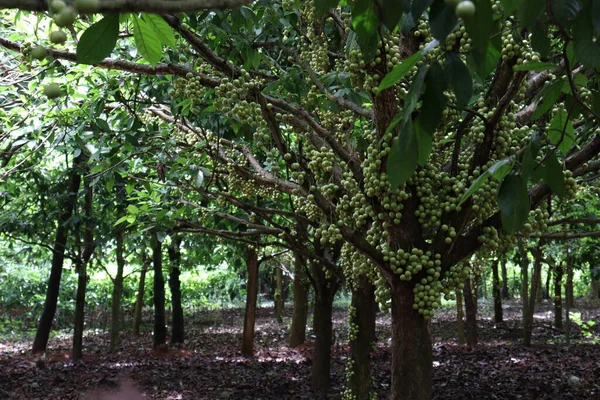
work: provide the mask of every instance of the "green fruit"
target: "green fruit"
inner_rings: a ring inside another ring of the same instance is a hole
[[[59,97],[63,95],[63,94],[62,90],[59,85],[55,83],[51,83],[51,84],[46,85],[43,90],[44,94],[50,99],[54,99]]]
[[[41,60],[45,59],[47,55],[47,51],[45,47],[43,46],[36,46],[31,50],[30,54],[34,59]]]
[[[55,14],[53,18],[56,24],[60,27],[64,27],[71,26],[77,17],[77,13],[73,7],[66,7],[57,14]]]
[[[50,41],[55,44],[60,44],[64,43],[67,39],[67,36],[65,32],[61,30],[57,30],[50,33],[49,38]]]
[[[50,11],[54,13],[58,13],[63,10],[66,6],[66,3],[62,0],[54,0],[50,2]]]
[[[475,13],[476,9],[475,10],[475,5],[472,1],[468,0],[464,0],[459,3],[455,9],[456,16],[463,19],[472,17]]]
[[[75,6],[77,10],[83,13],[92,13],[98,10],[100,5],[100,4],[99,0],[76,0],[75,2]]]

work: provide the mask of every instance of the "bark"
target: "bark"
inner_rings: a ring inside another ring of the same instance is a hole
[[[392,305],[392,344],[393,348],[391,372],[392,377],[391,388],[391,399],[427,400],[431,398],[433,363],[432,345],[428,328],[428,321],[421,316],[417,311],[413,309],[414,297],[412,286],[397,281],[391,289]]]
[[[154,277],[153,284],[154,321],[153,328],[154,334],[153,339],[153,345],[155,349],[166,343],[166,337],[167,333],[166,329],[165,296],[165,288],[162,267],[162,243],[158,238],[157,233],[154,233],[152,238],[153,260]]]
[[[502,306],[501,287],[499,277],[499,269],[498,271],[499,264],[499,260],[497,259],[492,262],[492,281],[493,279],[492,287],[492,291],[494,302],[494,322],[498,323],[503,321],[503,311]]]
[[[254,344],[255,326],[258,289],[258,275],[259,265],[257,248],[248,245],[246,263],[247,261],[247,288],[246,305],[244,319],[244,323],[242,339],[242,354],[247,357],[253,356]]]
[[[458,289],[455,291],[456,295],[457,319],[457,340],[458,344],[462,345],[466,343],[465,334],[464,323],[463,298],[461,290]]]
[[[352,305],[355,311],[352,319],[352,323],[358,330],[355,339],[350,341],[351,357],[353,362],[352,366],[353,370],[350,380],[350,388],[356,399],[370,399],[373,390],[371,372],[371,355],[373,344],[376,340],[375,330],[376,326],[376,311],[377,305],[374,292],[374,287],[364,275],[360,279],[359,289],[352,292]]]
[[[289,343],[290,347],[296,347],[304,343],[306,338],[306,328],[308,312],[308,300],[309,288],[306,282],[306,276],[304,268],[304,260],[300,255],[295,254],[294,279],[293,287],[294,293],[294,305],[291,330]]]
[[[476,346],[478,342],[477,327],[477,308],[472,291],[470,278],[468,277],[464,281],[463,293],[465,308],[466,319],[465,326],[465,332],[466,342],[467,346],[472,348]]]
[[[588,297],[596,300],[600,298],[600,281],[591,279],[588,295]]]
[[[113,280],[113,287],[111,309],[110,345],[111,352],[116,352],[119,350],[120,342],[119,338],[121,327],[121,304],[123,289],[123,279],[125,262],[124,253],[124,229],[120,229],[115,233],[116,243],[116,250],[117,272],[115,277]]]
[[[180,268],[181,264],[181,250],[180,248],[182,240],[180,236],[175,236],[171,244],[168,249],[170,264],[169,285],[171,293],[172,313],[172,322],[171,343],[183,343],[185,335],[184,328],[184,317],[181,296],[181,285],[180,276],[181,272]]]
[[[311,386],[313,390],[323,392],[328,390],[331,382],[331,348],[333,341],[333,331],[332,322],[333,300],[338,287],[335,278],[327,279],[320,265],[313,265],[313,278],[315,281],[315,299],[313,325],[313,329],[315,337],[315,342],[312,362],[311,381]]]
[[[36,334],[32,348],[34,354],[45,352],[49,338],[52,324],[56,311],[64,260],[66,246],[69,233],[69,229],[68,222],[72,215],[74,210],[81,181],[81,171],[88,158],[83,150],[80,155],[74,159],[73,166],[69,174],[69,188],[64,200],[61,205],[61,212],[59,213],[54,243],[50,275],[48,282],[44,307],[37,329]]]
[[[510,293],[508,283],[508,277],[506,265],[506,257],[502,257],[501,267],[502,279],[502,297],[505,299],[510,299]]]
[[[81,256],[77,261],[77,268],[78,278],[75,311],[73,340],[72,355],[74,360],[80,360],[83,356],[83,336],[85,320],[85,300],[88,277],[87,272],[87,266],[92,256],[95,249],[95,245],[93,237],[94,222],[92,219],[93,195],[93,187],[89,186],[86,190],[86,194],[84,200],[84,211],[86,219],[84,231],[84,238],[83,251]]]
[[[284,302],[283,295],[283,273],[281,268],[275,267],[275,293],[274,297],[275,303],[275,309],[276,319],[278,323],[282,323],[283,321]]]
[[[544,239],[539,239],[537,247],[534,262],[533,276],[531,282],[531,292],[529,298],[529,303],[527,304],[526,311],[523,316],[524,342],[525,346],[531,346],[531,341],[533,326],[533,316],[534,316],[537,297],[537,294],[541,285],[541,268],[543,252],[543,247]]]
[[[140,336],[140,330],[144,300],[145,284],[146,276],[149,264],[149,262],[144,252],[144,257],[142,267],[140,274],[140,278],[138,284],[138,288],[135,305],[134,312],[133,331],[136,336]]]
[[[575,307],[574,294],[573,289],[574,291],[573,283],[574,273],[573,262],[572,251],[567,249],[567,255],[566,259],[567,269],[567,275],[565,289],[565,296],[566,304],[569,309]]]
[[[562,283],[563,273],[562,264],[556,267],[554,278],[555,291],[554,296],[554,318],[555,316],[554,324],[556,328],[562,329],[563,325],[562,320]]]
[[[545,284],[545,289],[544,298],[548,299],[550,296],[550,285],[552,273],[552,270],[550,266],[548,266],[548,267]]]

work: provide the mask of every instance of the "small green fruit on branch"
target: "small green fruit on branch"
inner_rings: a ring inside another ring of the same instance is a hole
[[[458,17],[464,19],[472,17],[475,13],[476,10],[475,5],[472,1],[468,0],[464,0],[466,1],[461,1],[456,5],[455,12],[457,16]]]

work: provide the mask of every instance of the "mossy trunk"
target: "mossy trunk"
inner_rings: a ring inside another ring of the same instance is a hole
[[[167,330],[166,329],[165,296],[165,284],[163,275],[162,260],[162,242],[158,239],[158,235],[154,233],[152,238],[153,262],[154,277],[153,282],[153,305],[154,303],[153,343],[154,349],[166,343]]]
[[[463,293],[465,308],[466,319],[465,324],[465,333],[466,343],[468,347],[474,347],[478,344],[477,323],[477,304],[476,304],[471,285],[471,281],[469,277],[467,277],[464,282]]]
[[[502,305],[501,288],[499,276],[499,260],[497,259],[492,262],[492,275],[493,281],[492,288],[494,303],[494,322],[498,323],[503,321],[503,312]]]
[[[460,289],[455,289],[456,297],[457,319],[457,343],[463,346],[466,342],[464,324],[463,298],[462,293]]]
[[[371,355],[376,338],[375,334],[376,322],[376,311],[377,307],[373,285],[368,280],[365,276],[361,276],[358,289],[353,291],[352,296],[352,306],[355,312],[352,318],[352,327],[357,329],[354,339],[350,341],[351,356],[352,362],[352,373],[349,384],[352,393],[356,399],[370,399],[373,391],[373,382],[371,374]]]
[[[144,302],[145,283],[147,271],[149,265],[149,261],[144,258],[141,271],[140,276],[138,283],[138,290],[136,295],[136,299],[134,311],[133,331],[136,336],[140,336],[140,329],[142,318],[142,313]]]
[[[309,287],[307,284],[305,271],[304,260],[300,255],[296,254],[295,256],[294,271],[294,280],[293,284],[294,296],[294,304],[290,337],[289,343],[290,347],[296,347],[304,343],[306,339],[306,328],[308,313],[308,301]]]
[[[562,264],[556,267],[554,278],[554,287],[555,291],[554,296],[554,324],[556,328],[562,329],[563,325],[562,312],[562,287],[563,271]]]
[[[531,342],[533,327],[533,320],[538,292],[541,285],[541,268],[543,252],[542,253],[543,245],[543,239],[540,239],[538,243],[534,261],[534,265],[533,274],[531,282],[531,292],[529,296],[529,303],[526,308],[526,312],[523,317],[524,346],[530,346]]]
[[[330,387],[331,379],[331,349],[333,338],[332,316],[333,308],[333,299],[336,292],[330,287],[322,287],[316,290],[314,312],[314,320],[313,327],[315,338],[311,375],[311,386],[313,390],[323,392],[327,391]]]
[[[433,354],[428,321],[413,308],[414,298],[413,288],[409,285],[399,282],[391,287],[392,309],[392,345],[391,386],[391,399],[429,400],[431,397],[433,365]]]
[[[168,249],[170,265],[170,270],[168,283],[171,293],[172,314],[171,337],[171,343],[183,343],[185,338],[184,325],[184,317],[181,296],[181,285],[180,276],[181,272],[180,268],[181,264],[181,252],[180,247],[182,240],[180,236],[175,236],[172,241]]]
[[[278,323],[282,323],[283,321],[284,306],[283,289],[283,273],[281,268],[276,267],[274,273],[275,271],[275,290],[274,294],[275,316]]]
[[[252,246],[248,246],[246,259],[247,267],[247,288],[246,305],[244,319],[244,324],[242,338],[242,355],[249,357],[253,355],[255,330],[256,312],[258,289],[258,271],[259,267],[258,258],[258,254],[256,248]]]

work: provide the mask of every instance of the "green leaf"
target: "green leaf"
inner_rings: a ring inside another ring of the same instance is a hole
[[[531,44],[533,49],[538,52],[539,52],[542,57],[546,57],[550,54],[551,50],[551,43],[547,33],[548,27],[547,23],[537,22],[534,26],[532,30]]]
[[[485,80],[496,68],[501,56],[500,51],[490,42],[487,47],[486,52],[483,56],[479,53],[475,51],[469,52],[467,59],[468,64],[470,69],[477,74],[477,75],[481,80]]]
[[[550,70],[558,67],[557,66],[557,65],[553,63],[545,62],[529,62],[524,64],[518,65],[513,68],[514,71],[539,71]]]
[[[404,100],[404,104],[403,111],[404,122],[410,120],[412,112],[413,112],[417,104],[420,97],[421,91],[424,81],[425,75],[427,71],[427,64],[422,64],[419,68],[417,73],[413,79],[406,96]]]
[[[433,135],[423,130],[418,121],[414,126],[418,147],[418,166],[424,166],[426,165],[430,155],[433,148]]]
[[[494,27],[492,6],[490,0],[479,0],[475,1],[476,9],[475,15],[471,18],[464,19],[464,24],[468,34],[472,41],[474,46],[481,54],[485,54]]]
[[[575,132],[572,121],[569,119],[566,111],[560,108],[556,113],[552,119],[548,133],[548,137],[552,144],[557,145],[563,154],[566,155],[575,141]]]
[[[594,32],[594,28],[590,17],[591,7],[587,6],[579,13],[574,22],[572,32],[574,53],[578,61],[590,68],[600,68],[600,44],[596,39]]]
[[[425,132],[429,133],[433,133],[443,117],[443,113],[446,103],[446,98],[444,94],[447,85],[443,71],[439,64],[435,61],[429,68],[425,77],[425,89],[422,100],[421,112],[419,116],[420,125]]]
[[[377,90],[379,92],[384,90],[394,85],[406,76],[409,72],[417,63],[421,58],[421,52],[417,52],[412,55],[393,68],[382,80]]]
[[[138,207],[132,204],[130,204],[129,206],[128,204],[127,210],[128,214],[135,215],[139,214],[139,210]]]
[[[558,23],[564,27],[566,27],[579,11],[579,0],[551,0],[550,2],[554,18]]]
[[[537,105],[535,110],[532,115],[532,120],[536,120],[543,115],[552,108],[560,97],[562,92],[562,89],[565,83],[564,80],[556,80],[543,88],[540,92],[539,97],[541,97],[541,101]]]
[[[371,61],[375,56],[378,47],[379,37],[378,32],[379,24],[379,20],[375,11],[373,4],[371,0],[356,0],[352,12],[352,25],[357,37],[357,41],[362,52],[365,61]]]
[[[171,27],[167,23],[160,15],[154,14],[141,14],[144,20],[156,33],[161,43],[172,48],[176,48],[176,41]]]
[[[506,174],[508,174],[513,167],[512,159],[508,158],[499,161],[494,164],[487,170],[480,175],[475,180],[467,190],[461,197],[458,202],[458,206],[462,205],[465,201],[469,199],[475,192],[481,188],[490,177],[493,177],[498,180],[502,180]]]
[[[536,158],[539,151],[542,145],[540,136],[538,132],[534,132],[531,137],[530,142],[523,152],[522,164],[522,168],[521,168],[524,179],[528,180],[532,174],[536,165]]]
[[[315,0],[315,8],[318,15],[323,15],[328,12],[331,8],[336,7],[339,2],[339,0]]]
[[[451,52],[446,54],[446,59],[444,67],[444,70],[446,78],[453,90],[456,96],[458,108],[462,109],[467,106],[472,96],[472,77],[467,67],[456,53]]]
[[[521,176],[510,174],[503,179],[498,192],[497,199],[499,206],[502,225],[506,233],[513,234],[519,230],[526,222],[529,214],[530,206],[530,201],[525,180]]]
[[[402,16],[403,12],[403,7],[399,6],[397,0],[380,0],[379,3],[381,3],[380,10],[380,16],[384,25],[391,31],[393,30],[400,20]]]
[[[416,137],[412,128],[412,123],[410,118],[403,126],[399,136],[394,138],[392,142],[391,150],[387,158],[387,173],[388,179],[393,189],[398,188],[408,181],[415,171],[418,164],[418,145]]]
[[[564,179],[563,170],[563,166],[558,160],[556,153],[549,154],[544,163],[544,181],[549,185],[553,192],[557,194],[559,197],[564,198],[566,195],[566,187]]]
[[[521,0],[500,0],[502,6],[504,10],[505,15],[509,15],[519,9],[521,2]]]
[[[99,21],[90,26],[82,35],[77,45],[76,53],[78,62],[84,64],[96,64],[100,62],[110,55],[115,47],[119,32],[119,14],[111,14],[106,16]]]
[[[596,1],[593,1],[591,5],[591,9],[592,23],[594,30],[594,32],[597,36],[600,35],[600,2]]]
[[[443,2],[437,1],[431,6],[430,19],[431,22],[430,27],[434,38],[443,43],[446,38],[456,27],[458,23],[458,19],[453,8],[447,5]]]
[[[519,17],[522,26],[530,30],[533,26],[540,18],[545,9],[545,0],[525,0],[521,2],[521,6],[519,12]]]
[[[134,15],[133,18],[133,30],[135,43],[138,50],[147,61],[152,65],[156,65],[162,58],[162,45],[157,33],[149,24],[142,19]]]

